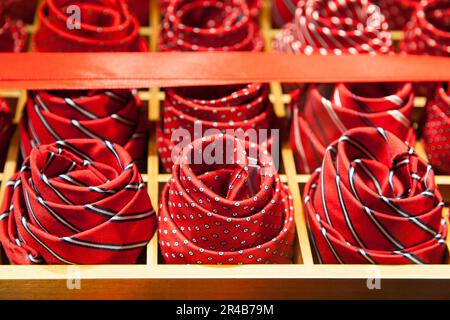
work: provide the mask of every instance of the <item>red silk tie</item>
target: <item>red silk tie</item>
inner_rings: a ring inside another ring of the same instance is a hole
[[[262,5],[262,0],[244,0],[247,5],[250,11],[250,13],[253,17],[257,17],[259,15]],[[170,4],[171,0],[159,0],[159,4],[162,15],[165,16],[167,12],[167,10]],[[221,2],[226,2],[230,3],[233,1],[227,0]],[[203,3],[207,2],[209,1],[202,0]],[[193,2],[192,0],[190,1]]]
[[[133,15],[135,15],[141,25],[148,25],[149,23],[150,5],[150,1],[148,0],[126,0],[129,10]]]
[[[4,6],[3,7],[6,12],[8,16],[14,19],[22,20],[23,22],[31,24],[34,18],[37,5],[37,0],[2,0],[2,3],[0,3],[0,7]]]
[[[260,137],[257,129],[270,129],[271,121],[274,117],[272,107],[268,95],[268,86],[259,84],[251,84],[242,86],[231,86],[183,88],[167,89],[162,118],[158,131],[158,149],[161,161],[165,170],[170,172],[173,164],[173,154],[178,154],[189,141],[184,140],[189,136],[193,140],[203,136],[208,129],[223,132],[227,129],[238,131],[249,132],[250,129],[254,129],[257,136],[263,140],[259,142],[269,149],[270,145],[270,136],[266,140]],[[185,129],[173,137],[177,138],[172,141],[172,136],[180,128]]]
[[[423,118],[423,139],[425,147],[429,160],[436,172],[443,174],[450,174],[450,100],[450,84],[439,86],[436,91],[434,97],[428,99]]]
[[[11,264],[33,264],[37,263],[58,264],[134,264],[156,229],[156,218],[142,178],[128,153],[122,148],[107,141],[103,142],[95,139],[75,139],[63,141],[50,145],[43,145],[33,149],[20,170],[7,185],[0,216],[0,239]]]
[[[444,203],[435,183],[433,168],[415,154],[413,149],[389,132],[379,128],[366,128],[349,129],[339,140],[328,146],[321,168],[314,173],[305,187],[305,202],[307,219],[313,246],[321,263],[369,264],[406,264],[443,263],[446,249],[445,238],[447,234],[447,227],[442,216]]]
[[[129,90],[107,90],[103,91],[30,91],[25,112],[20,126],[22,154],[24,158],[30,154],[32,148],[40,144],[49,144],[59,140],[73,139],[77,138],[84,139],[94,138],[102,140],[107,140],[124,147],[135,161],[140,162],[144,159],[146,153],[148,126],[146,113],[137,96]]]
[[[272,19],[274,26],[278,27],[282,27],[283,25],[292,21],[294,17],[297,4],[300,0],[272,0],[272,4],[271,8],[272,12]],[[305,2],[303,0],[299,2]]]
[[[2,98],[0,98],[0,153],[2,156],[0,159],[4,159],[4,155],[6,155],[8,145],[10,136],[12,132],[12,114],[9,106],[7,102]]]
[[[131,15],[124,0],[92,0],[94,1],[81,0],[76,4],[80,9],[80,29],[76,28],[76,24],[71,17],[71,13],[66,13],[67,7],[73,3],[68,0],[46,0],[39,8],[40,27],[34,38],[34,50],[44,52],[66,51],[73,52],[80,52],[91,51],[95,52],[114,51],[147,51],[147,45],[144,39],[139,36],[138,32],[139,28],[139,24],[136,18]],[[71,29],[67,27],[70,25]]]
[[[411,127],[411,120],[414,96],[411,83],[404,84],[339,84],[335,86],[324,85],[320,86],[311,85],[304,94],[294,93],[292,102],[293,112],[293,117],[291,129],[291,145],[296,157],[297,168],[300,172],[309,173],[313,171],[321,164],[328,145],[341,136],[346,130],[357,127],[381,127],[392,132],[402,140],[413,144],[415,140],[414,133]]]
[[[391,30],[402,30],[410,19],[412,14],[417,6],[420,2],[420,0],[372,0],[374,4],[378,5],[383,15],[385,16]]]
[[[263,48],[263,42],[256,22],[251,18],[249,9],[245,3],[241,0],[220,1],[216,0],[208,1],[199,0],[195,1],[185,0],[174,0],[168,8],[162,24],[159,46],[161,51],[261,51]]]
[[[308,0],[304,2],[299,2],[297,8],[294,21],[286,25],[276,37],[274,44],[276,51],[306,54],[319,53],[323,55],[332,54],[336,55],[366,53],[372,54],[381,53],[389,53],[392,49],[392,40],[384,16],[377,11],[375,6],[364,0],[351,1],[347,0]]]
[[[295,230],[292,198],[286,186],[282,184],[278,175],[273,166],[271,156],[261,150],[259,146],[252,149],[258,153],[259,158],[248,157],[253,154],[248,143],[228,135],[215,135],[196,140],[185,148],[172,170],[172,177],[162,192],[159,215],[159,240],[166,263],[175,264],[223,264],[292,263],[293,245]],[[200,151],[206,153],[211,152],[211,148],[224,151],[216,151],[215,155],[221,154],[220,160],[227,164],[214,163],[209,165],[204,161],[199,164],[190,164]]]
[[[4,16],[0,13],[0,52],[20,52],[24,51],[26,43],[27,37],[24,26],[22,22],[18,20],[13,20],[8,17]]]

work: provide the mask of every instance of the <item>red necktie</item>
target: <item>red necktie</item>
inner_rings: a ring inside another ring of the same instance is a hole
[[[58,264],[134,264],[156,229],[156,218],[142,178],[128,153],[122,148],[107,141],[103,142],[95,139],[75,139],[73,140],[59,141],[51,145],[43,145],[33,149],[20,170],[8,183],[0,214],[0,239],[11,264],[33,264],[37,263]]]
[[[0,98],[0,154],[3,154],[2,159],[6,153],[10,136],[12,132],[12,114],[9,106],[7,102],[2,98]]]
[[[189,0],[176,0],[171,3],[163,20],[160,37],[160,51],[167,51],[261,51],[263,48],[263,42],[257,24],[251,17],[249,9],[243,0],[234,0],[226,1],[214,0],[206,2],[202,0],[193,1]]]
[[[310,173],[320,165],[328,145],[341,136],[346,130],[357,127],[381,127],[395,134],[403,141],[407,141],[412,144],[415,138],[411,123],[414,96],[411,83],[404,84],[339,84],[335,86],[325,85],[312,85],[301,95],[298,91],[293,94],[293,117],[291,129],[291,145],[296,157],[297,168],[299,172]]]
[[[385,18],[372,4],[364,0],[306,0],[298,3],[294,21],[285,25],[283,29],[276,37],[274,44],[275,49],[282,52],[289,52],[309,55],[315,53],[319,53],[323,55],[332,54],[336,55],[366,53],[372,54],[381,53],[389,53],[392,49],[392,41]]]
[[[25,158],[36,145],[53,143],[59,140],[73,139],[77,138],[84,139],[94,138],[102,140],[107,140],[122,146],[136,162],[142,161],[146,155],[147,135],[148,128],[145,111],[136,95],[131,90],[106,90],[104,91],[30,91],[25,112],[20,126],[22,154]]]
[[[422,136],[427,154],[430,162],[436,171],[443,174],[450,174],[450,100],[450,84],[439,86],[436,91],[434,97],[429,98],[423,116],[423,136]]]
[[[272,4],[271,8],[272,12],[272,20],[275,27],[281,27],[285,24],[292,21],[294,17],[297,4],[300,0],[271,0]]]
[[[262,0],[244,0],[248,7],[250,11],[250,13],[253,17],[257,17],[259,15],[262,5]],[[163,16],[166,15],[168,7],[169,7],[171,0],[159,0],[159,5],[161,12]],[[221,1],[230,3],[233,1],[229,0]],[[206,2],[208,1],[202,0],[202,2]],[[193,2],[192,0],[190,1]]]
[[[0,3],[0,7],[3,6],[8,16],[14,19],[22,20],[23,22],[31,24],[33,22],[37,5],[37,0],[2,0],[2,3]]]
[[[292,199],[286,186],[282,184],[278,175],[273,166],[271,156],[263,153],[259,146],[253,149],[261,156],[257,159],[246,156],[253,154],[248,143],[228,135],[214,135],[195,141],[183,149],[179,159],[173,167],[171,180],[166,184],[161,196],[159,216],[159,239],[162,252],[166,262],[172,264],[221,264],[292,263],[293,245],[295,230],[293,214]],[[223,157],[219,158],[226,164],[215,163],[208,166],[205,161],[200,164],[191,164],[200,150],[207,156],[207,149],[223,147]]]
[[[0,52],[20,52],[24,51],[27,37],[23,23],[19,20],[13,20],[10,18],[5,16],[0,13]]]
[[[250,84],[241,86],[230,86],[185,88],[167,89],[162,118],[158,131],[158,150],[162,164],[166,171],[170,172],[172,165],[173,153],[178,154],[188,141],[184,140],[187,134],[195,139],[204,134],[206,130],[219,130],[223,133],[226,129],[246,131],[252,129],[271,129],[271,120],[274,116],[268,94],[268,86],[259,84]],[[179,136],[172,140],[172,134],[179,128],[186,130],[186,134]],[[270,149],[270,136],[267,140],[258,142]]]
[[[305,187],[305,201],[307,219],[313,246],[321,263],[370,264],[407,264],[442,263],[446,250],[445,238],[447,234],[447,227],[442,216],[444,203],[435,183],[433,168],[415,154],[413,149],[389,132],[379,128],[366,128],[351,129],[327,148],[321,168],[314,173]]]
[[[373,3],[379,6],[380,9],[384,16],[385,16],[391,30],[402,30],[410,19],[413,12],[415,8],[420,2],[420,0],[372,0]]]
[[[144,39],[139,36],[138,32],[139,28],[139,24],[136,18],[131,15],[124,0],[81,0],[77,2],[77,6],[81,9],[80,15],[81,19],[80,29],[75,28],[75,23],[70,14],[66,13],[67,7],[73,3],[67,0],[46,0],[39,8],[40,27],[34,38],[34,48],[36,51],[47,52],[64,51],[75,52],[94,51],[92,52],[117,51],[147,51],[147,45]],[[72,29],[67,28],[69,24]]]
[[[129,10],[133,15],[135,15],[141,25],[148,25],[149,21],[150,7],[150,1],[148,0],[126,0]]]

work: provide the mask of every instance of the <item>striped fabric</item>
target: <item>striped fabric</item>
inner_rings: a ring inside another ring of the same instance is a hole
[[[163,190],[161,197],[159,216],[159,238],[161,250],[167,264],[237,264],[292,263],[295,228],[292,198],[287,187],[281,183],[280,178],[274,168],[271,156],[259,148],[229,135],[213,135],[195,141],[183,149],[182,155],[172,168],[172,177]],[[204,152],[202,164],[194,164],[196,155],[200,151]],[[216,160],[210,164],[205,160]],[[217,151],[213,156],[211,148]]]
[[[96,91],[29,91],[28,100],[20,126],[21,140],[21,150],[24,158],[30,154],[32,148],[40,144],[49,144],[59,140],[74,139],[74,138],[87,139],[93,138],[103,140],[107,140],[123,146],[136,162],[142,162],[146,154],[148,127],[146,109],[142,107],[137,95],[132,90],[106,90]]]
[[[19,20],[14,20],[2,14],[0,9],[0,52],[21,52],[25,50],[25,48],[27,37],[23,23]]]
[[[211,130],[223,132],[227,129],[246,131],[252,129],[270,129],[273,122],[274,115],[268,95],[269,90],[267,85],[255,84],[251,85],[184,88],[167,89],[162,118],[158,130],[158,152],[165,171],[170,172],[173,164],[173,154],[179,154],[181,148],[191,141],[186,141],[187,132],[192,140],[209,132],[212,134]],[[254,131],[258,138],[258,142],[270,149],[270,136],[265,139],[259,135],[260,131]],[[186,134],[177,135],[176,129],[185,128]]]
[[[278,51],[310,55],[316,53],[324,55],[331,54],[336,55],[366,53],[371,54],[392,52],[392,40],[384,16],[367,0],[306,0],[298,3],[294,21],[285,25],[282,31],[278,33],[274,41],[274,48]]]
[[[433,169],[425,161],[415,154],[413,149],[404,143],[394,135],[380,128],[366,128],[354,128],[345,132],[340,139],[329,146],[326,151],[321,168],[317,169],[305,187],[305,203],[307,220],[312,243],[319,262],[329,264],[409,264],[442,263],[446,252],[445,238],[447,234],[447,226],[442,215],[444,203],[435,183]]]
[[[378,5],[383,15],[385,16],[391,30],[402,30],[410,19],[412,14],[417,6],[420,4],[420,0],[371,0],[374,4]]]
[[[12,114],[9,106],[7,102],[2,98],[0,98],[0,156],[1,154],[0,161],[1,164],[7,152],[7,148],[12,131]]]
[[[325,85],[312,85],[303,92],[298,90],[292,94],[292,106],[291,145],[294,152],[298,171],[304,173],[310,173],[320,166],[328,145],[339,138],[345,131],[357,127],[381,127],[395,134],[403,141],[407,141],[412,145],[416,139],[411,124],[411,119],[413,107],[414,94],[410,83],[397,83],[395,84],[351,84]]]
[[[124,0],[82,0],[75,3],[81,8],[81,21],[80,28],[76,28],[69,14],[65,13],[64,9],[67,5],[74,4],[72,1],[64,0],[45,0],[40,7],[38,13],[40,26],[33,39],[34,50],[42,52],[98,52],[147,51],[148,46],[144,39],[139,36],[139,24],[136,18],[130,13]],[[72,23],[73,28],[67,28]]]
[[[20,171],[8,183],[0,212],[0,240],[11,264],[125,264],[134,263],[151,238],[156,228],[156,217],[144,184],[140,175],[129,154],[122,148],[107,141],[101,141],[94,139],[76,139],[55,142],[55,144],[40,146],[32,150],[30,156],[26,158]]]
[[[193,1],[189,0],[173,0],[167,10],[167,13],[163,19],[159,41],[159,47],[160,51],[259,51],[263,50],[263,42],[257,24],[251,17],[249,9],[243,0],[234,0],[226,1],[214,0],[206,2],[202,0]]]
[[[422,129],[423,133],[422,137],[429,160],[436,172],[443,174],[450,174],[450,90],[450,84],[446,84],[438,87],[433,97],[428,99],[423,118]]]

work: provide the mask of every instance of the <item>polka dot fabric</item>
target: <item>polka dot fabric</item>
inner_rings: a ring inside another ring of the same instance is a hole
[[[0,52],[21,52],[25,50],[25,47],[27,38],[24,26],[22,22],[18,20],[13,20],[9,17],[5,16],[0,13]]]
[[[450,163],[449,159],[450,155],[450,85],[446,84],[437,88],[434,97],[428,99],[423,118],[423,139],[428,158],[430,162],[438,173],[445,174],[450,174]]]
[[[408,141],[412,146],[415,140],[414,132],[411,126],[411,119],[413,107],[414,94],[411,83],[399,83],[397,84],[339,84],[335,86],[329,85],[312,85],[303,92],[297,91],[292,94],[292,109],[293,118],[291,128],[291,146],[294,152],[298,171],[304,173],[310,173],[320,166],[328,145],[337,139],[347,130],[358,127],[381,127],[392,132],[403,141]]]
[[[373,0],[374,4],[378,5],[383,15],[385,16],[391,30],[402,30],[410,19],[415,9],[419,4],[421,0]]]
[[[305,187],[305,204],[307,220],[313,247],[320,263],[333,264],[442,264],[446,251],[447,226],[442,215],[444,203],[435,183],[433,170],[426,162],[415,154],[413,149],[389,132],[379,128],[365,128],[350,129],[327,148],[321,168],[314,173]]]
[[[310,55],[316,53],[324,55],[331,54],[337,55],[366,53],[370,54],[387,53],[392,50],[392,40],[384,17],[375,6],[366,0],[300,0],[297,5],[294,21],[287,24],[274,40],[274,48],[278,51]]]
[[[6,155],[7,148],[10,136],[11,136],[12,130],[12,114],[9,106],[7,102],[2,98],[0,98],[0,154],[5,155]]]
[[[44,52],[86,52],[147,51],[147,45],[144,39],[139,36],[138,32],[139,28],[139,24],[136,18],[130,13],[124,0],[95,0],[91,1],[83,0],[76,2],[81,10],[80,14],[82,18],[80,28],[68,29],[68,24],[73,22],[69,20],[70,16],[65,13],[65,8],[73,3],[67,0],[46,0],[40,7],[38,12],[40,24],[39,29],[34,37],[34,50]]]
[[[292,198],[286,186],[282,184],[273,166],[271,156],[254,145],[254,150],[258,153],[257,158],[251,158],[252,153],[249,144],[228,135],[215,135],[194,141],[184,149],[179,161],[173,166],[172,177],[162,192],[159,215],[159,241],[165,261],[170,264],[237,264],[292,263],[293,247],[295,232]],[[193,164],[188,159],[194,159],[194,153],[207,150],[221,144],[228,146],[227,153],[233,161],[210,164]]]
[[[139,163],[143,162],[146,152],[148,125],[146,112],[136,94],[129,90],[103,90],[97,91],[30,91],[24,115],[20,124],[21,148],[24,158],[30,154],[32,148],[40,144],[49,144],[61,140],[78,138],[83,139],[93,138],[103,140],[107,140],[122,146],[129,152],[132,158]]]
[[[251,17],[249,9],[243,0],[217,1],[218,0],[208,1],[199,0],[195,1],[179,0],[174,0],[168,8],[162,24],[159,47],[161,51],[261,51],[263,48],[263,42],[257,24]]]
[[[29,157],[24,160],[21,170],[8,182],[0,213],[0,240],[10,262],[15,264],[134,264],[156,230],[157,220],[144,184],[140,175],[129,154],[118,145],[93,139],[62,140],[50,145],[43,145],[33,149]]]
[[[191,138],[199,135],[203,135],[212,130],[219,130],[224,133],[226,129],[236,130],[263,129],[270,129],[274,115],[268,95],[268,86],[259,84],[252,84],[240,86],[200,87],[167,89],[163,112],[162,120],[158,128],[158,149],[164,170],[171,172],[173,154],[178,154],[186,143],[185,139],[188,131]],[[186,130],[186,134],[181,135],[174,135],[176,139],[171,136],[180,128]],[[271,143],[267,140],[258,142],[268,147]]]

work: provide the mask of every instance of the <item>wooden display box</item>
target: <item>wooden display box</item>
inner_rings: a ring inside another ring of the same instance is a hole
[[[399,266],[339,265],[318,265],[313,257],[302,210],[302,191],[310,176],[297,173],[288,137],[284,138],[281,155],[282,165],[281,178],[289,187],[294,198],[297,238],[295,259],[291,265],[251,265],[231,266],[165,265],[159,256],[157,234],[151,240],[144,255],[142,264],[132,265],[60,266],[20,266],[8,265],[4,255],[0,269],[0,299],[207,299],[211,298],[226,299],[301,299],[330,298],[423,298],[427,299],[450,298],[450,265],[411,265]],[[159,193],[171,175],[161,173],[156,145],[156,127],[164,94],[159,88],[139,91],[140,98],[149,106],[149,118],[152,124],[147,163],[147,170],[143,173],[154,208],[158,209]],[[7,98],[15,109],[15,132],[6,155],[0,156],[0,200],[4,194],[6,183],[18,168],[19,148],[19,134],[17,128],[26,100],[26,93],[22,91],[0,91],[0,96]],[[158,39],[159,10],[156,1],[151,0],[150,26],[142,26],[140,34],[148,39],[151,51],[155,51]],[[273,103],[276,116],[287,126],[286,105],[289,101],[289,96],[283,94],[280,83],[271,83],[270,99]],[[265,42],[266,50],[270,50],[272,40],[277,31],[271,28],[270,13],[270,0],[265,0],[260,23]],[[450,201],[450,176],[436,176],[437,182],[446,201]],[[415,100],[414,116],[417,122],[426,100],[420,97]],[[30,36],[37,28],[37,22],[26,27]],[[392,32],[396,42],[402,38],[402,32]],[[424,157],[423,147],[418,143],[417,150]],[[443,214],[448,215],[448,207]]]

